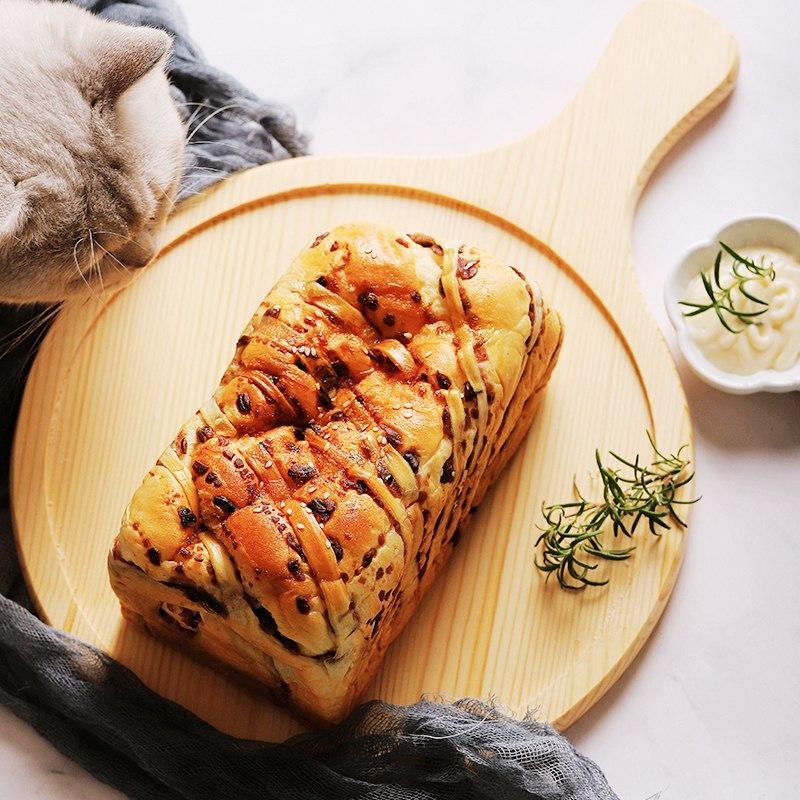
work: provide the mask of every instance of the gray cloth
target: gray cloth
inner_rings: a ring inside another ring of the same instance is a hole
[[[329,731],[303,735],[281,744],[260,743],[227,737],[182,708],[152,693],[131,672],[94,647],[47,626],[7,596],[0,595],[0,701],[92,774],[136,800],[250,800],[334,800],[354,797],[369,800],[490,800],[616,800],[599,768],[549,727],[531,719],[513,720],[489,704],[466,699],[451,705],[424,701],[404,708],[374,701],[361,706],[341,725]],[[225,74],[207,65],[187,36],[184,19],[170,0],[73,0],[78,4],[112,20],[163,27],[175,36],[174,55],[169,66],[175,97],[192,129],[202,123],[202,134],[190,138],[181,197],[187,197],[231,172],[304,152],[305,142],[287,111],[259,100]],[[3,499],[7,507],[7,456],[19,392],[42,329],[0,362],[0,413],[6,426],[2,442]],[[6,506],[0,513],[0,592],[25,598],[15,561]],[[0,316],[0,335],[24,322],[25,311],[6,309]]]
[[[548,726],[530,720],[518,721],[502,715],[489,704],[469,699],[450,705],[423,701],[404,708],[374,701],[360,706],[344,723],[329,731],[298,736],[280,745],[229,738],[180,707],[155,695],[128,670],[93,647],[50,628],[5,598],[0,597],[0,700],[97,777],[138,800],[185,798],[193,800],[335,800],[342,797],[375,800],[517,800],[616,800],[599,769]]]

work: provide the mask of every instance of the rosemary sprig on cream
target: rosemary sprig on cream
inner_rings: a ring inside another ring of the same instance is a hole
[[[605,585],[610,580],[592,577],[602,561],[620,561],[629,559],[636,545],[619,548],[610,547],[606,542],[610,535],[614,540],[621,535],[631,539],[643,519],[652,534],[657,535],[669,528],[668,519],[685,526],[675,507],[694,503],[698,498],[688,500],[678,499],[679,490],[692,480],[694,472],[689,469],[691,462],[682,455],[686,445],[673,454],[665,455],[657,449],[649,431],[648,436],[654,455],[651,464],[641,464],[638,454],[633,461],[610,451],[616,464],[609,466],[603,462],[599,450],[594,453],[602,489],[602,500],[592,501],[584,497],[575,484],[576,501],[543,506],[542,512],[545,524],[536,543],[542,550],[542,560],[535,559],[536,566],[549,577],[553,573],[562,588],[576,590]]]
[[[757,297],[745,287],[754,280],[765,279],[771,282],[775,279],[775,270],[772,265],[756,264],[753,260],[742,256],[725,243],[719,241],[720,247],[715,260],[712,278],[704,272],[700,272],[700,277],[709,300],[706,304],[679,300],[679,304],[692,310],[684,311],[684,316],[691,317],[713,310],[723,327],[734,334],[742,333],[744,327],[734,328],[726,318],[726,314],[737,319],[744,326],[757,322],[756,318],[765,313],[769,307],[769,303]],[[723,250],[733,259],[733,263],[730,281],[723,287],[720,276],[720,270]],[[762,307],[757,310],[748,312],[736,306],[734,292],[738,291],[745,298]]]

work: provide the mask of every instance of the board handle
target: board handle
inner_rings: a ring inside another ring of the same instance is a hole
[[[570,152],[569,159],[575,166],[589,170],[595,174],[613,176],[615,185],[621,175],[634,200],[655,166],[674,143],[732,90],[738,68],[738,49],[732,36],[711,14],[690,4],[674,0],[652,0],[633,9],[620,23],[600,61],[572,104],[571,114],[574,127],[588,135],[574,137],[581,145]]]
[[[633,211],[641,190],[658,162],[676,141],[731,92],[738,70],[738,50],[732,35],[708,12],[677,0],[651,0],[634,8],[620,23],[602,57],[576,96],[553,120],[538,131],[506,149],[506,164],[516,164],[528,180],[522,186],[515,180],[508,210],[525,217],[519,221],[538,229],[549,244],[589,279],[600,278],[603,265],[585,256],[586,237],[575,236],[576,219],[588,230],[621,231],[626,239],[618,245],[627,249]],[[534,195],[537,177],[547,178],[547,185],[554,185],[554,170],[562,193],[555,209],[537,207]]]

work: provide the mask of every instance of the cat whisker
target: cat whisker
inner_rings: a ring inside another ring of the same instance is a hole
[[[123,274],[127,274],[128,270],[124,264],[114,255],[109,251],[98,241],[96,243],[99,248],[109,257],[117,264],[112,263],[112,267],[118,272]],[[98,268],[98,275],[99,273],[99,266]]]
[[[199,172],[204,172],[210,174],[228,174],[228,170],[213,167],[201,166],[199,165],[194,167],[188,172],[186,177],[191,177],[194,173]]]
[[[182,192],[192,194],[199,190],[203,185],[202,181],[206,177],[216,175],[220,175],[224,177],[229,176],[229,171],[227,170],[201,166],[195,166],[185,173],[182,179]]]
[[[82,244],[86,237],[84,236],[78,239],[75,243],[73,249],[73,253],[72,253],[75,264],[80,272],[79,264],[78,266],[77,251],[78,247]]]
[[[192,131],[187,138],[186,143],[190,143],[198,131],[212,119],[216,116],[226,111],[243,107],[239,104],[232,103],[220,107],[205,117]]]
[[[241,151],[252,149],[240,143],[224,141],[206,140],[196,140],[192,143],[196,145],[212,144],[216,146],[222,146],[230,148],[234,150]]]
[[[57,315],[60,309],[60,303],[54,306],[51,314],[46,315],[37,325],[35,329],[29,332],[28,336],[32,337],[32,341],[30,350],[25,359],[26,366],[30,366],[32,363],[40,343],[49,329],[49,325]]]
[[[176,203],[177,191],[173,192],[172,196],[169,196],[166,190],[159,186],[153,187],[160,192],[163,199],[167,201],[167,207],[164,216],[167,217],[171,214],[175,207]]]
[[[191,167],[184,172],[181,181],[179,194],[185,198],[192,187],[205,178],[208,183],[208,179],[218,175],[222,178],[226,178],[231,176],[232,172],[236,172],[238,170],[224,169],[197,165]],[[240,157],[247,158],[246,153]]]
[[[196,118],[201,112],[204,108],[211,110],[214,108],[209,104],[204,102],[202,103],[186,103],[186,106],[195,105],[196,107],[184,124],[187,129],[191,127],[192,124]]]
[[[134,239],[130,237],[120,233],[114,231],[110,231],[98,229],[94,229],[94,235],[105,235],[117,237],[125,241],[133,244],[137,246],[141,247],[140,243]],[[95,242],[99,245],[96,239]]]
[[[104,292],[104,288],[101,271],[95,251],[94,245],[95,243],[93,233],[90,228],[89,232],[89,236],[91,251],[92,265],[90,269],[90,277],[93,271],[96,271],[99,283],[100,283],[100,290],[101,296]]]
[[[178,106],[188,108],[194,107],[194,109],[189,117],[182,123],[187,127],[189,127],[198,114],[204,109],[213,110],[214,107],[209,103],[205,101],[200,102],[184,101],[175,104]]]
[[[189,101],[184,100],[175,103],[179,106],[192,107],[205,107],[210,108],[212,107],[208,102],[204,101],[199,102]]]
[[[97,235],[106,235],[116,237],[134,245],[141,250],[145,249],[143,245],[138,241],[121,233],[97,229],[93,232]],[[105,252],[117,261],[126,271],[130,271],[130,267],[129,267],[123,263],[106,249],[103,248]],[[174,198],[170,207],[174,207],[175,202]],[[100,247],[100,243],[95,239],[95,243]]]
[[[88,237],[84,236],[77,241],[73,249],[73,258],[77,272],[85,284],[90,293],[93,295],[95,294],[90,284],[80,266],[77,256],[77,250],[80,244]]]
[[[60,303],[44,308],[34,316],[4,336],[0,340],[0,361],[4,358],[31,336],[38,331],[40,335],[33,343],[37,344],[47,325],[56,315],[60,308]]]
[[[9,340],[18,338],[20,336],[24,336],[34,328],[41,324],[41,320],[47,317],[52,313],[54,306],[46,306],[29,319],[16,328],[11,331],[0,338],[0,345],[5,345]]]

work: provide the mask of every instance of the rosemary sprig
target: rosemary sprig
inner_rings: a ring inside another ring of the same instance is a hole
[[[715,260],[713,272],[713,280],[704,272],[699,272],[702,282],[709,299],[709,303],[697,303],[679,300],[679,304],[693,310],[683,312],[685,317],[692,317],[713,309],[723,327],[735,334],[741,333],[745,327],[733,328],[725,318],[725,312],[736,318],[745,326],[757,322],[755,318],[768,311],[769,303],[755,296],[745,288],[748,283],[759,278],[767,278],[771,283],[775,278],[774,265],[764,266],[763,262],[759,265],[752,260],[742,256],[725,243],[719,242],[720,247]],[[732,280],[728,286],[722,286],[720,279],[720,268],[723,251],[729,254],[733,260]],[[742,295],[763,308],[750,312],[735,308],[732,293],[737,289]]]
[[[694,472],[689,470],[690,461],[682,455],[686,445],[673,454],[664,456],[657,448],[649,431],[647,435],[654,454],[650,465],[641,464],[638,454],[633,461],[612,452],[608,453],[617,463],[613,466],[605,465],[598,450],[594,452],[602,488],[602,501],[593,502],[585,498],[575,484],[576,501],[543,506],[542,511],[545,525],[535,547],[542,546],[542,560],[535,559],[536,566],[548,576],[554,574],[562,588],[576,590],[606,585],[609,581],[592,576],[602,561],[620,561],[628,559],[635,549],[635,545],[618,548],[610,547],[604,542],[610,532],[615,540],[621,535],[631,539],[643,519],[651,533],[658,536],[662,530],[669,528],[669,518],[685,528],[685,524],[677,512],[675,507],[694,503],[698,498],[690,500],[677,499],[678,491],[692,480]]]

